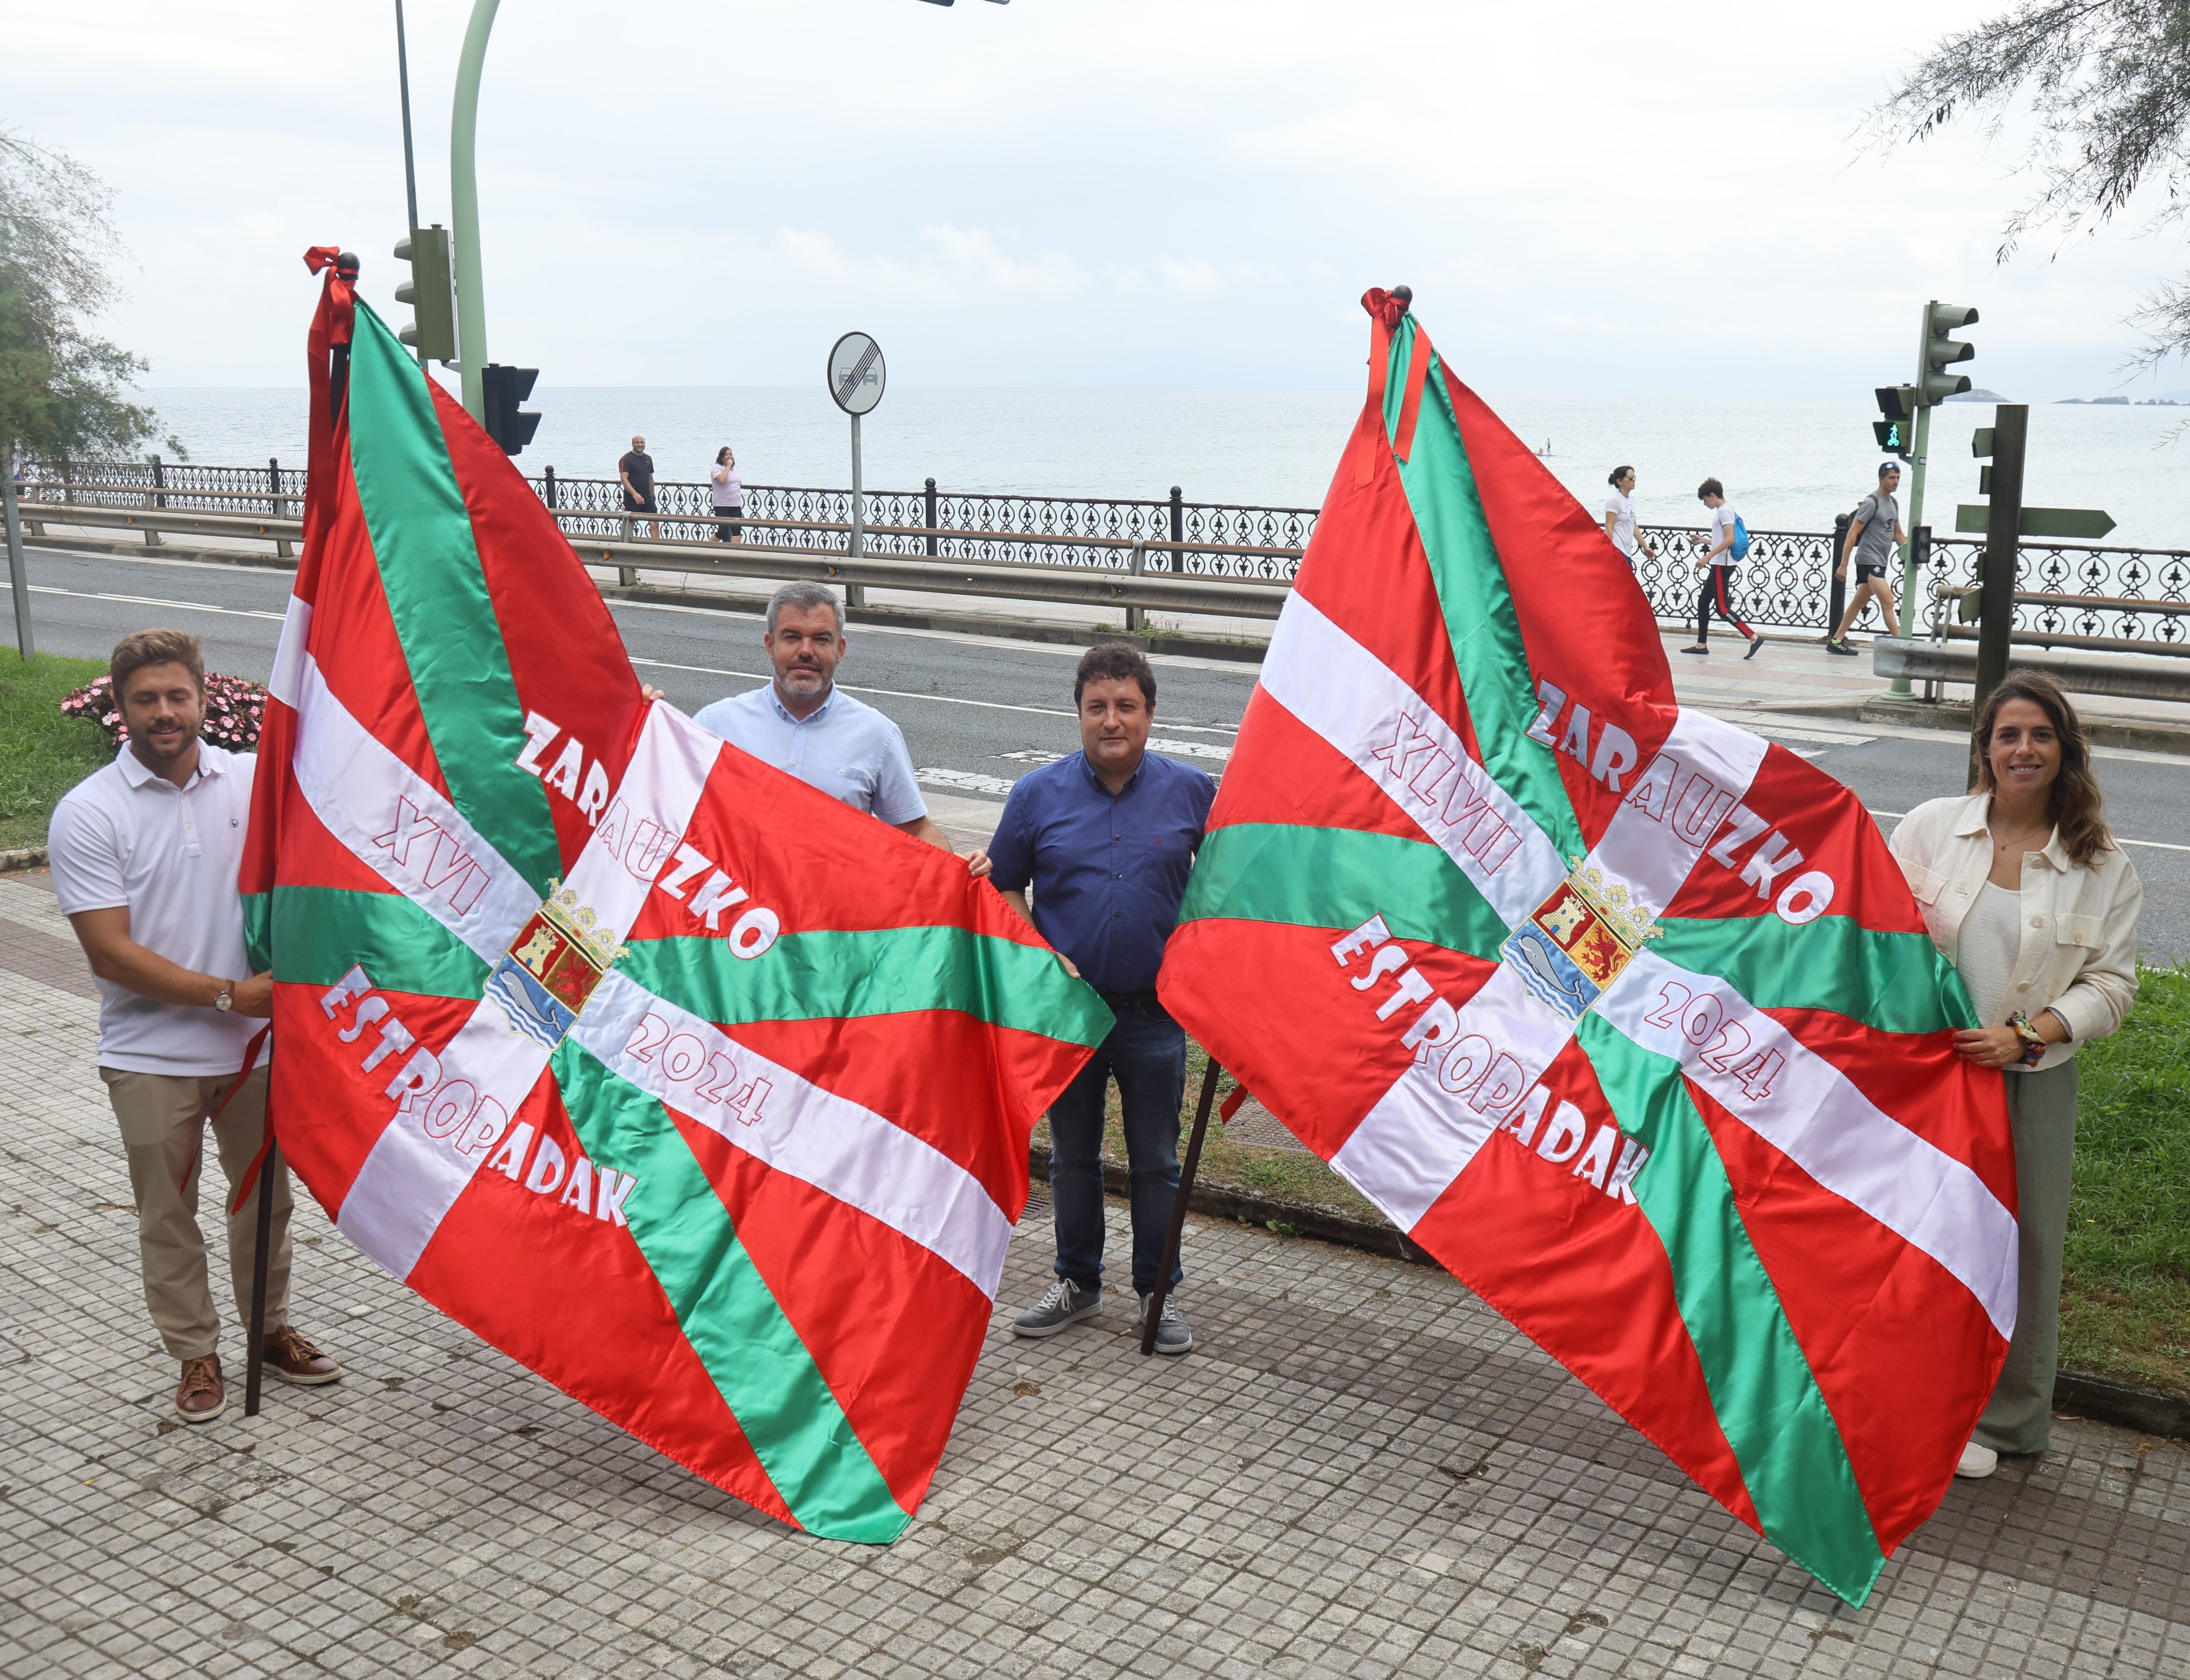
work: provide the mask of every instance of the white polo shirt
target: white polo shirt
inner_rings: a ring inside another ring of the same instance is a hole
[[[888,717],[838,690],[803,720],[791,716],[770,684],[704,707],[693,720],[701,728],[848,805],[897,826],[928,814],[901,730]]]
[[[189,969],[234,980],[250,976],[238,875],[247,834],[256,758],[201,741],[198,766],[188,787],[180,789],[145,766],[126,745],[111,764],[82,780],[59,803],[49,822],[48,857],[60,910],[65,914],[127,906],[133,940]],[[162,1003],[100,978],[99,1064],[126,1071],[201,1077],[233,1076],[260,1021],[207,1007]]]

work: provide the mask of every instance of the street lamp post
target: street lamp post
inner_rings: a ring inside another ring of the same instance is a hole
[[[489,359],[484,306],[475,150],[479,91],[485,54],[499,0],[475,0],[458,65],[452,116],[451,150],[452,233],[454,236],[459,360],[463,406],[476,420],[485,422],[483,371]]]

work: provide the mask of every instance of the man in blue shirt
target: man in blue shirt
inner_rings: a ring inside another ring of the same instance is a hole
[[[881,712],[834,688],[834,673],[847,651],[840,610],[834,592],[817,582],[797,582],[780,587],[769,602],[764,641],[775,675],[767,686],[712,703],[698,712],[694,721],[718,737],[853,807],[949,851],[950,842],[928,814],[899,728]]]
[[[1056,1281],[1041,1302],[1014,1319],[1017,1335],[1049,1337],[1098,1311],[1105,1230],[1101,1154],[1107,1086],[1117,1080],[1130,1171],[1133,1281],[1144,1317],[1160,1263],[1179,1178],[1177,1146],[1185,1081],[1184,1031],[1160,1005],[1155,989],[1166,941],[1174,927],[1216,788],[1206,773],[1146,752],[1157,685],[1146,657],[1127,644],[1092,647],[1078,663],[1075,689],[1083,751],[1022,777],[1014,786],[990,848],[994,883],[1113,1008],[1117,1022],[1085,1069],[1051,1107],[1051,1190],[1057,1236]],[[1156,1351],[1182,1354],[1193,1346],[1190,1331],[1172,1295],[1159,1321]]]

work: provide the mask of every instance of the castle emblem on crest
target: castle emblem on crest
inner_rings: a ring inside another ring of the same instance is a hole
[[[1632,900],[1625,885],[1607,882],[1600,870],[1574,859],[1574,871],[1505,941],[1501,952],[1533,996],[1570,1020],[1577,1020],[1592,1005],[1648,939],[1661,935],[1648,907]]]
[[[551,894],[525,923],[489,978],[485,994],[496,1001],[515,1029],[553,1050],[570,1030],[607,969],[624,953],[614,929],[600,922],[593,910],[580,904],[573,890],[558,880],[551,881]]]

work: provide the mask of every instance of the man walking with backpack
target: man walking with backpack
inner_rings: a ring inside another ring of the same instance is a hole
[[[1860,616],[1868,600],[1877,599],[1889,635],[1900,635],[1890,577],[1892,558],[1896,546],[1908,540],[1900,525],[1896,492],[1901,478],[1898,464],[1889,461],[1880,467],[1876,491],[1863,501],[1855,512],[1835,576],[1845,582],[1852,557],[1858,576],[1855,593],[1825,647],[1830,655],[1857,656],[1846,640],[1848,630]]]
[[[1746,556],[1750,543],[1748,531],[1739,514],[1726,502],[1722,484],[1716,478],[1706,478],[1697,493],[1712,516],[1705,537],[1705,551],[1696,565],[1705,575],[1698,596],[1698,641],[1681,650],[1687,654],[1708,656],[1708,627],[1713,610],[1750,642],[1745,658],[1754,658],[1763,641],[1733,610],[1730,587],[1733,566]]]

